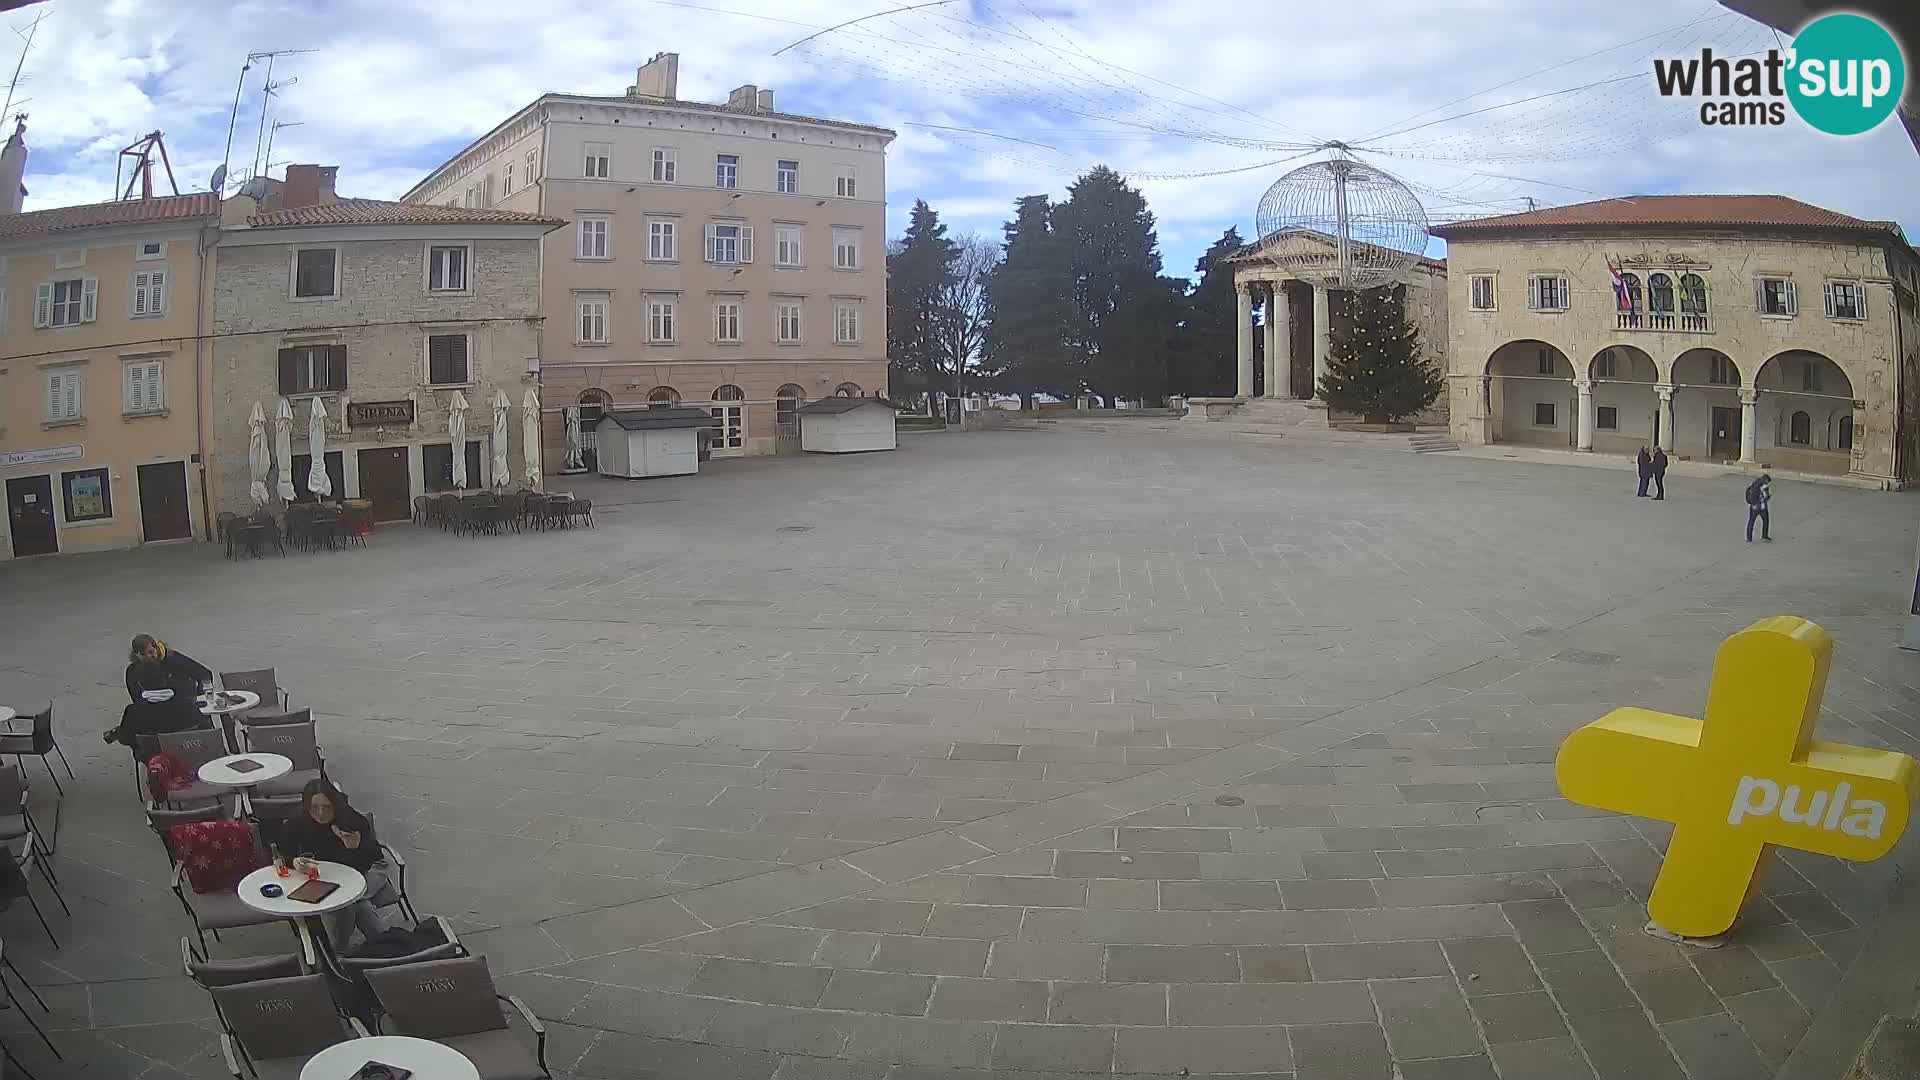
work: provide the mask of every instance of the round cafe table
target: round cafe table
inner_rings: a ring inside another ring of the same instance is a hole
[[[271,864],[248,873],[236,886],[237,894],[243,904],[261,913],[288,919],[305,919],[317,947],[331,954],[334,948],[326,935],[324,921],[316,917],[345,908],[361,898],[366,893],[366,880],[360,872],[344,864],[315,860],[319,879],[341,886],[316,904],[288,898],[284,893],[290,893],[309,880],[304,871],[294,870],[282,879]],[[270,883],[280,885],[284,894],[273,898],[262,894],[261,887]]]
[[[469,1059],[452,1048],[427,1040],[401,1036],[375,1036],[351,1040],[328,1047],[312,1057],[302,1069],[298,1080],[351,1080],[362,1066],[374,1062],[412,1071],[409,1080],[479,1080],[479,1070]]]
[[[218,720],[228,749],[238,751],[239,739],[234,727],[233,715],[256,707],[260,702],[260,696],[252,691],[239,690],[223,691],[199,695],[195,700],[203,714]]]
[[[293,762],[283,755],[264,753],[242,753],[216,758],[202,765],[197,774],[200,780],[211,785],[250,789],[256,785],[285,775],[292,771]],[[262,768],[246,771],[235,770],[232,766],[242,761],[252,761]]]
[[[0,724],[5,724],[13,719],[18,715],[15,709],[0,704]]]

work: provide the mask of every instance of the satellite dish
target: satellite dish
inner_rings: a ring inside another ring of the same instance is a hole
[[[217,193],[222,192],[227,173],[227,166],[223,164],[217,167],[210,176],[209,187],[210,191]]]

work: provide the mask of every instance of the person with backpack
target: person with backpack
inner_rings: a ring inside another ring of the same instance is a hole
[[[1770,499],[1771,477],[1767,472],[1763,473],[1747,487],[1745,496],[1749,512],[1746,529],[1746,541],[1751,543],[1753,539],[1753,527],[1756,520],[1761,524],[1761,540],[1770,542]]]
[[[1643,445],[1638,451],[1636,461],[1639,483],[1637,497],[1647,497],[1649,484],[1653,474],[1652,460],[1647,447]]]
[[[1669,460],[1664,450],[1656,446],[1651,462],[1651,470],[1656,492],[1653,498],[1657,501],[1664,500],[1664,477],[1668,467]]]

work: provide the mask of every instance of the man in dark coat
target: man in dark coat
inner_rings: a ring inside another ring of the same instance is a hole
[[[1663,449],[1656,447],[1652,457],[1650,466],[1656,492],[1653,498],[1657,501],[1664,499],[1664,477],[1668,467],[1669,460]]]
[[[1647,448],[1644,444],[1639,450],[1636,459],[1639,482],[1637,497],[1648,497],[1648,487],[1653,474],[1652,460]]]
[[[120,743],[137,753],[136,736],[197,729],[209,726],[209,719],[199,711],[195,698],[214,681],[211,671],[186,655],[173,650],[150,635],[135,636],[126,673],[126,686],[130,699],[119,725],[103,734],[103,741]]]
[[[1746,528],[1746,541],[1751,543],[1753,539],[1753,526],[1757,520],[1761,526],[1762,540],[1770,542],[1770,504],[1771,476],[1764,471],[1760,477],[1752,482],[1746,489],[1745,498],[1749,511]]]

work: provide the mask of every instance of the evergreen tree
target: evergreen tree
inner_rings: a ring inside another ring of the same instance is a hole
[[[1086,387],[1109,401],[1116,396],[1155,402],[1165,395],[1167,382],[1167,346],[1180,313],[1162,277],[1154,219],[1143,196],[1111,168],[1099,165],[1069,186],[1067,200],[1056,215],[1056,232],[1067,242],[1072,280],[1066,337],[1070,369]]]
[[[1234,289],[1232,267],[1224,261],[1245,245],[1236,228],[1231,227],[1201,255],[1194,267],[1198,282],[1186,300],[1184,319],[1171,365],[1169,390],[1190,396],[1231,396],[1237,392],[1238,309]]]
[[[1052,224],[1056,209],[1046,195],[1029,195],[1016,200],[1016,217],[1003,225],[1004,257],[988,276],[986,294],[989,322],[985,338],[983,369],[994,373],[994,388],[1019,395],[1029,403],[1036,392],[1067,398],[1082,389],[1078,380],[1069,372],[1064,335],[1070,280],[1067,252]]]
[[[912,395],[945,389],[950,383],[941,377],[946,346],[943,338],[941,306],[944,293],[951,287],[957,251],[938,215],[924,200],[916,200],[910,214],[909,226],[901,240],[891,246],[887,260],[887,321],[888,355],[893,364],[889,387],[897,393]]]
[[[1347,293],[1349,320],[1331,322],[1328,372],[1321,380],[1320,393],[1332,410],[1360,415],[1366,423],[1393,423],[1416,414],[1436,401],[1444,388],[1442,373],[1422,359],[1417,325],[1406,319],[1404,290],[1397,286]]]

